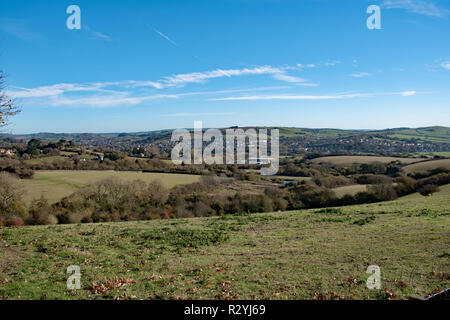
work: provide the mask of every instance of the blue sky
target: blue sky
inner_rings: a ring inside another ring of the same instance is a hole
[[[376,129],[409,126],[450,125],[450,0],[291,0],[122,1],[44,1],[0,1],[0,66],[8,75],[7,93],[16,99],[23,110],[6,130],[16,133],[51,132],[131,132],[171,128],[193,127],[194,120],[202,120],[204,127],[249,126],[286,126],[324,128]],[[373,4],[381,6],[381,30],[370,30],[366,27],[367,7]],[[81,30],[68,30],[66,8],[74,3],[81,8]]]

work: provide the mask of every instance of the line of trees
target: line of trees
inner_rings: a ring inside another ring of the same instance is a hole
[[[148,184],[141,181],[126,182],[116,179],[108,179],[88,186],[52,205],[44,199],[37,199],[26,209],[21,199],[22,191],[19,180],[10,173],[0,172],[0,225],[13,226],[27,225],[103,222],[215,216],[219,215],[278,211],[339,206],[393,200],[399,196],[415,192],[428,195],[439,190],[438,186],[450,183],[450,173],[446,171],[417,180],[406,176],[399,177],[394,180],[395,184],[389,183],[371,184],[367,191],[338,198],[332,190],[314,183],[302,181],[285,188],[267,187],[263,193],[237,192],[233,195],[226,195],[216,191],[227,187],[235,178],[220,178],[216,176],[203,176],[200,182],[187,185],[181,185],[168,190],[159,181]]]

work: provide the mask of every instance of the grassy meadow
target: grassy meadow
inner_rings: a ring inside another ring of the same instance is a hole
[[[411,173],[426,172],[430,170],[440,168],[440,167],[445,168],[450,170],[450,159],[441,159],[437,160],[434,160],[416,163],[411,164],[406,166],[403,168],[404,170],[407,174]]]
[[[441,191],[425,198],[415,193],[395,201],[344,207],[260,214],[232,215],[217,217],[113,223],[0,228],[0,299],[258,299],[407,299],[414,295],[423,297],[450,286],[449,274],[450,268],[450,185],[440,187]],[[81,267],[81,289],[72,291],[66,288],[67,268],[70,264]],[[378,265],[381,269],[381,290],[366,289],[368,265]]]
[[[26,164],[35,165],[43,163],[51,163],[56,160],[56,161],[60,160],[64,160],[69,159],[65,156],[49,156],[47,157],[43,157],[39,158],[29,159],[24,161]]]
[[[28,204],[34,199],[38,199],[42,196],[50,201],[51,203],[56,202],[64,197],[69,195],[83,187],[91,183],[100,181],[109,178],[118,178],[125,181],[141,180],[147,183],[158,180],[164,184],[168,188],[181,184],[188,184],[198,182],[200,177],[196,175],[164,173],[147,173],[127,171],[78,171],[74,170],[60,171],[53,170],[51,171],[36,171],[33,179],[26,180],[22,180],[25,192],[24,199]]]
[[[358,184],[356,185],[351,185],[338,187],[331,189],[336,195],[339,198],[343,197],[343,196],[348,194],[353,196],[357,194],[359,192],[363,192],[367,191],[367,185]]]

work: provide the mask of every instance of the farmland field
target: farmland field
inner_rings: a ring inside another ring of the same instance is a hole
[[[311,177],[292,176],[275,175],[269,177],[274,178],[285,180],[305,181],[308,181],[312,179]]]
[[[51,163],[56,160],[64,160],[69,159],[65,156],[51,156],[47,157],[44,157],[32,159],[26,160],[24,162],[32,165],[46,163]]]
[[[438,160],[434,160],[417,163],[411,164],[403,168],[406,173],[410,173],[425,172],[429,170],[430,170],[442,167],[450,170],[450,159],[440,159]]]
[[[428,197],[412,194],[395,201],[346,207],[261,214],[231,215],[219,217],[112,223],[0,228],[0,299],[264,299],[407,299],[413,295],[425,296],[449,287],[450,253],[450,209],[448,205],[450,185],[441,186],[441,191]],[[81,267],[81,289],[73,291],[66,289],[67,269],[71,264]],[[378,265],[381,270],[381,290],[366,289],[368,265]]]
[[[450,156],[450,152],[419,152],[414,154],[422,155],[431,156],[429,157],[438,156],[445,157],[449,158]]]
[[[340,198],[347,194],[354,195],[359,192],[362,192],[367,191],[367,185],[363,185],[357,184],[358,185],[353,185],[338,187],[331,189],[336,195],[336,196]]]
[[[22,180],[26,192],[24,196],[25,201],[29,203],[32,199],[40,198],[41,194],[51,202],[55,202],[66,196],[91,183],[114,177],[126,181],[141,180],[147,183],[157,180],[161,181],[168,189],[176,185],[193,183],[199,181],[200,176],[184,174],[160,173],[148,173],[125,171],[69,171],[35,171],[34,179],[26,180]]]
[[[393,157],[371,156],[328,156],[324,157],[321,157],[310,160],[314,163],[323,163],[328,162],[337,165],[350,165],[354,163],[360,163],[360,164],[364,163],[379,162],[388,163],[394,161],[400,161],[401,163],[408,164],[422,161],[425,159],[415,158],[401,158]]]

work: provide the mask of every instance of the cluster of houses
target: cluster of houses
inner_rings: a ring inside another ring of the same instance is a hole
[[[0,156],[7,156],[11,157],[15,155],[15,154],[12,150],[0,148]]]

